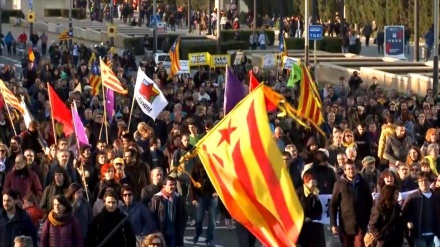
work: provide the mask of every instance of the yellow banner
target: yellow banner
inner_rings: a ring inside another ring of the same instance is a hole
[[[224,54],[220,55],[211,55],[211,67],[226,67],[226,65],[231,65],[231,56],[228,54]]]
[[[199,66],[210,65],[211,57],[210,59],[211,55],[207,52],[203,52],[199,53],[189,53],[188,56],[188,63],[189,67],[195,66]]]

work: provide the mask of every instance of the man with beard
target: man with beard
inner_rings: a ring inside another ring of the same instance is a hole
[[[2,201],[2,209],[0,212],[0,246],[14,246],[14,241],[15,237],[22,235],[28,236],[32,238],[33,246],[37,246],[37,230],[32,223],[31,219],[27,213],[22,209],[15,203],[19,200],[19,196],[17,191],[11,189],[7,189],[3,194]]]
[[[150,174],[152,183],[142,189],[141,196],[141,201],[148,207],[150,203],[153,196],[157,193],[161,191],[162,187],[162,182],[164,174],[163,173],[163,169],[159,167],[157,167],[152,169]]]
[[[78,183],[80,184],[82,183],[81,178],[76,169],[71,165],[69,165],[69,161],[70,153],[69,151],[65,149],[60,149],[62,150],[58,150],[56,157],[57,158],[51,166],[51,167],[45,181],[45,186],[49,186],[53,180],[55,168],[59,167],[63,168],[66,172],[67,177],[68,177],[70,182],[74,183]]]
[[[148,176],[150,169],[149,165],[140,161],[139,154],[137,150],[132,148],[129,148],[124,151],[124,160],[126,164],[125,169],[125,173],[133,179],[134,183],[133,185],[134,189],[134,193],[135,199],[140,198],[140,193],[147,185],[148,180]]]
[[[45,173],[48,171],[43,171],[43,169],[40,165],[36,163],[35,158],[35,154],[33,150],[29,149],[28,149],[24,151],[24,156],[26,160],[26,164],[31,171],[35,172],[38,176],[40,182],[43,186],[45,180],[44,179]]]
[[[39,137],[38,131],[39,125],[37,121],[33,120],[29,123],[29,126],[27,130],[22,132],[19,136],[20,136],[21,140],[21,146],[22,150],[25,150],[30,149],[34,151],[34,153],[44,153],[41,145],[38,139]]]
[[[10,145],[10,149],[9,160],[14,161],[16,156],[22,153],[21,145],[21,141],[20,137],[16,136],[15,136],[11,138]],[[12,165],[13,167],[13,164]]]

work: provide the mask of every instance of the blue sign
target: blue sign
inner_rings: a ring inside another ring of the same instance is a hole
[[[384,30],[385,34],[385,41],[384,52],[385,56],[400,59],[405,59],[405,27],[403,26],[385,26]]]
[[[321,25],[310,25],[309,28],[309,33],[308,31],[309,36],[309,40],[322,40],[323,38],[323,26]]]
[[[157,23],[161,21],[161,16],[159,15],[150,15],[150,26],[155,26],[156,24]]]
[[[73,36],[73,31],[71,30],[69,30],[68,34],[71,39]]]
[[[28,0],[28,4],[29,10],[32,10],[33,8],[33,0]]]

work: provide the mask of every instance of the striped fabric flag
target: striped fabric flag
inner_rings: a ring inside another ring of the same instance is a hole
[[[259,86],[245,98],[225,117],[206,134],[196,145],[195,149],[203,164],[207,173],[220,197],[231,216],[247,228],[266,246],[295,246],[298,237],[303,223],[304,214],[291,180],[287,167],[283,165],[282,156],[273,138],[269,125],[269,121],[266,110],[264,86]]]
[[[33,53],[33,49],[31,46],[28,51],[28,59],[32,64],[35,60],[35,54]]]
[[[69,32],[69,30],[65,31],[63,31],[63,32],[59,34],[58,39],[60,41],[66,41],[70,39]]]
[[[321,130],[320,126],[324,121],[323,115],[321,109],[322,105],[319,93],[316,85],[313,81],[309,71],[307,67],[303,64],[301,64],[301,78],[299,98],[298,111],[298,116],[308,120],[315,126],[317,130],[323,134],[322,130]]]
[[[103,86],[108,88],[112,90],[117,93],[123,94],[127,94],[127,90],[125,90],[122,86],[120,82],[112,70],[106,65],[102,59],[100,59],[100,61],[101,77]]]
[[[180,35],[175,41],[172,46],[169,52],[169,54],[171,62],[170,76],[172,77],[180,71],[180,53],[179,55],[180,49],[180,42],[181,40]]]
[[[100,73],[99,68],[96,61],[94,61],[91,66],[90,81],[89,83],[92,88],[92,95],[95,96],[99,93],[101,85],[101,77]]]
[[[21,113],[23,114],[24,112],[24,110],[16,96],[8,89],[2,80],[0,80],[0,91],[6,104],[8,104],[10,105],[16,109]]]

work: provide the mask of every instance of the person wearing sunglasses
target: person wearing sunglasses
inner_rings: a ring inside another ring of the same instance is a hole
[[[136,240],[139,244],[142,238],[155,231],[155,224],[149,212],[144,204],[135,200],[133,192],[134,190],[132,186],[124,184],[121,190],[121,194],[123,205],[120,205],[119,208],[121,211],[129,217],[128,219],[133,229],[133,231],[136,236]]]
[[[142,243],[141,247],[166,247],[166,244],[162,234],[160,233],[153,233],[155,234],[151,234],[144,238],[144,239],[142,242]]]
[[[401,192],[405,192],[418,189],[418,184],[417,179],[421,169],[420,168],[419,164],[415,163],[413,163],[409,168],[409,174],[402,182],[402,187]]]

